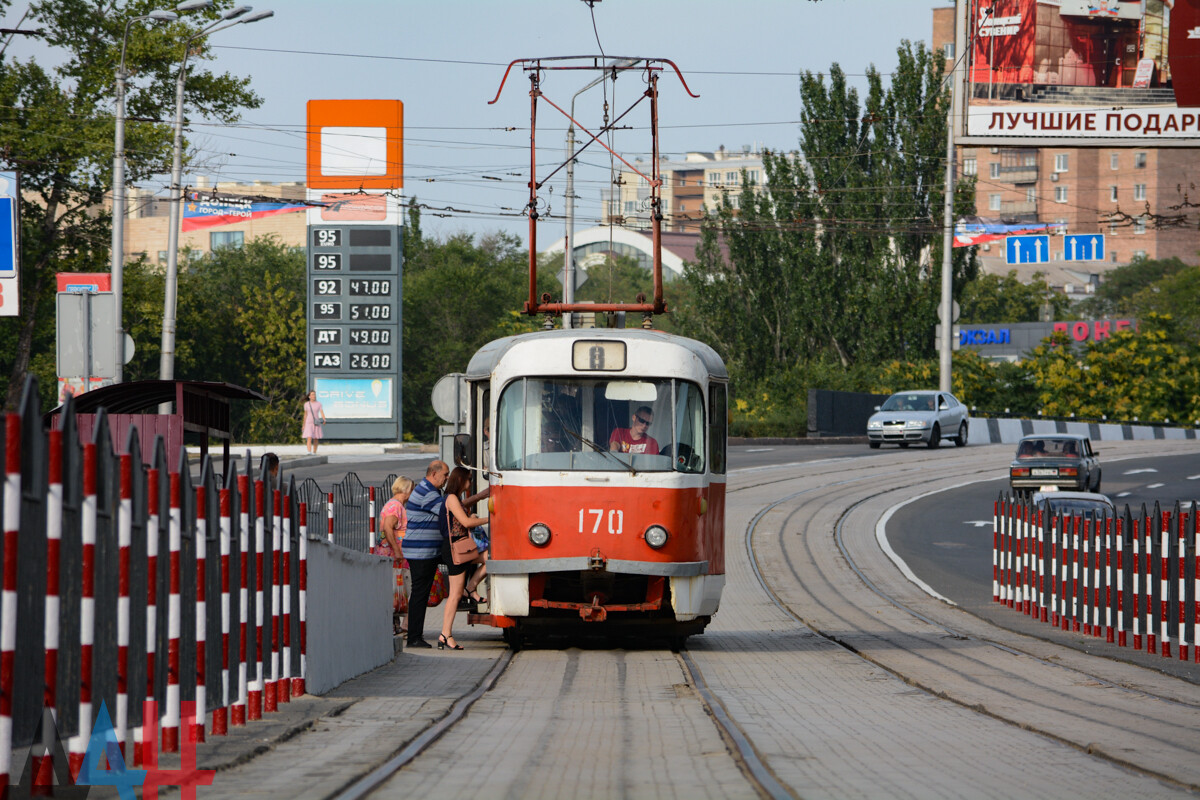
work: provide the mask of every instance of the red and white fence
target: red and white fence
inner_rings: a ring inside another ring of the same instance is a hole
[[[304,690],[306,673],[305,512],[294,483],[269,487],[271,503],[250,503],[252,489],[260,499],[269,477],[252,473],[218,476],[206,457],[196,486],[184,461],[170,469],[160,440],[153,463],[143,464],[136,428],[116,447],[104,411],[98,413],[90,440],[82,445],[70,401],[46,432],[32,381],[26,388],[19,413],[7,414],[3,430],[4,487],[0,500],[3,592],[0,596],[0,794],[15,780],[12,750],[33,745],[33,786],[49,792],[56,741],[69,740],[69,767],[77,775],[95,714],[103,701],[111,712],[122,749],[132,737],[134,764],[179,747],[181,702],[194,702],[213,718],[210,729],[203,713],[196,721],[196,735],[224,735],[229,721],[246,724],[248,665],[258,680],[250,685],[261,691],[264,659],[271,667],[267,712]],[[247,621],[258,621],[257,635],[247,636]],[[146,708],[157,708],[159,719],[145,718]],[[167,554],[166,569],[159,569],[158,553]],[[250,568],[257,592],[249,594]],[[160,732],[158,747],[146,746]]]
[[[1169,510],[1143,508],[1135,515],[1127,506],[1119,514],[1052,515],[1044,508],[1004,495],[996,501],[994,510],[993,601],[1056,627],[1169,658],[1200,661],[1200,508],[1178,504]]]

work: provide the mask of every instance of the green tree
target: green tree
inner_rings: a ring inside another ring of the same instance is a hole
[[[1065,333],[1056,334],[1050,342],[1035,349],[1026,364],[1037,386],[1042,411],[1047,415],[1093,417],[1154,422],[1200,419],[1200,348],[1191,340],[1181,339],[1173,319],[1152,313],[1142,320],[1140,331],[1123,331],[1106,340],[1089,343],[1081,352],[1069,346]]]
[[[477,245],[471,235],[457,234],[440,243],[424,238],[416,256],[406,253],[403,287],[403,417],[406,434],[425,441],[433,440],[439,422],[431,407],[430,396],[434,383],[445,374],[465,371],[470,358],[481,345],[497,337],[537,329],[542,321],[519,315],[528,293],[528,256],[516,237],[502,233],[482,238]],[[539,270],[537,293],[551,291],[557,284],[548,269]]]
[[[236,313],[236,330],[241,332],[245,364],[257,377],[254,388],[266,396],[266,402],[250,402],[245,417],[246,425],[239,433],[238,440],[254,442],[294,442],[300,439],[300,413],[305,392],[306,344],[305,294],[281,273],[265,272],[258,291],[238,305]]]
[[[31,5],[28,27],[40,27],[50,51],[44,62],[0,58],[0,103],[7,111],[0,119],[0,145],[7,161],[22,172],[21,317],[0,320],[0,374],[7,374],[7,404],[15,406],[33,355],[53,346],[55,272],[108,269],[111,217],[102,210],[111,189],[114,134],[112,108],[113,76],[119,60],[125,20],[153,9],[152,0],[134,0],[99,3],[82,0],[41,0]],[[171,126],[158,120],[173,119],[174,81],[186,39],[233,4],[231,0],[217,0],[213,8],[164,26],[132,25],[126,59],[132,75],[127,84],[126,177],[131,184],[168,171],[172,141]],[[195,43],[186,93],[187,108],[193,113],[233,123],[242,109],[260,105],[247,79],[207,71],[202,64],[212,58],[203,41]],[[53,397],[53,386],[43,389],[45,401]],[[8,8],[9,0],[0,0],[0,12]]]
[[[1153,314],[1170,317],[1175,321],[1174,331],[1180,340],[1200,341],[1200,266],[1184,266],[1171,272],[1128,298],[1125,306],[1127,313],[1140,319]]]
[[[186,265],[180,270],[176,375],[181,379],[229,382],[267,395],[267,409],[259,402],[234,403],[231,421],[236,438],[266,435],[266,431],[290,431],[275,415],[292,418],[292,429],[281,441],[297,441],[299,430],[297,410],[304,392],[305,343],[304,339],[305,257],[303,250],[285,245],[273,237],[257,237],[241,247],[222,247],[197,260],[180,259]],[[157,311],[160,326],[162,309],[160,299]]]
[[[1032,281],[1028,284],[1022,283],[1017,277],[1016,271],[1012,270],[1004,277],[989,274],[981,275],[963,285],[961,297],[961,323],[1002,323],[1035,322],[1041,320],[1043,308],[1048,309],[1050,320],[1069,319],[1070,300],[1063,294],[1054,290],[1047,284],[1043,273],[1035,273]]]
[[[653,286],[652,273],[631,256],[617,256],[586,267],[587,281],[575,293],[575,302],[614,303],[635,303],[639,294],[644,295],[644,302],[651,302],[653,298]],[[653,322],[655,328],[675,333],[677,325],[671,311],[680,306],[686,287],[683,280],[666,280],[668,270],[664,270],[663,291],[668,310],[668,314],[658,316]],[[625,327],[642,327],[642,318],[638,313],[626,314]],[[547,260],[540,268],[557,276],[562,269],[552,260]],[[562,289],[560,284],[555,288],[561,293]],[[597,325],[603,325],[604,321],[598,320]]]
[[[790,155],[764,154],[767,181],[761,191],[744,185],[735,208],[728,196],[705,222],[695,264],[689,264],[685,275],[694,305],[683,312],[683,329],[713,345],[725,358],[735,377],[753,382],[799,361],[832,357],[845,367],[894,357],[931,356],[940,285],[945,114],[948,95],[941,82],[943,58],[907,41],[899,49],[899,64],[888,87],[875,69],[868,70],[866,99],[862,103],[837,64],[828,75],[805,73],[801,79],[801,152]],[[973,276],[975,267],[968,249],[953,252],[956,285]],[[971,184],[965,182],[954,200],[965,213],[972,201]]]
[[[1133,313],[1131,299],[1143,290],[1164,279],[1187,268],[1186,264],[1178,258],[1159,260],[1136,258],[1129,263],[1106,272],[1094,295],[1081,303],[1079,308],[1084,317],[1099,318]]]

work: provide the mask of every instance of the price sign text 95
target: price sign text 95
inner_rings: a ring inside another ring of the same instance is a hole
[[[313,260],[313,269],[317,271],[326,271],[341,270],[341,253],[319,253],[314,255]]]
[[[318,247],[339,247],[342,243],[342,233],[341,229],[331,228],[313,228],[313,235],[314,239],[313,244]]]
[[[313,318],[320,320],[337,320],[341,319],[341,303],[313,303]]]

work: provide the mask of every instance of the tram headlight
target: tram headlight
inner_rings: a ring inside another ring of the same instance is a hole
[[[668,538],[668,532],[664,527],[657,525],[653,525],[646,530],[644,537],[647,544],[654,549],[659,549],[666,545]]]
[[[550,540],[551,536],[551,532],[548,526],[542,523],[536,523],[530,527],[528,534],[529,539],[532,544],[538,547],[544,547]]]

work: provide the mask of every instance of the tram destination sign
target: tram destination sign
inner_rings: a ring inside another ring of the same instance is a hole
[[[316,392],[328,419],[323,435],[335,439],[394,439],[400,436],[402,227],[397,225],[310,224],[308,232],[307,305],[307,359],[308,387]]]

